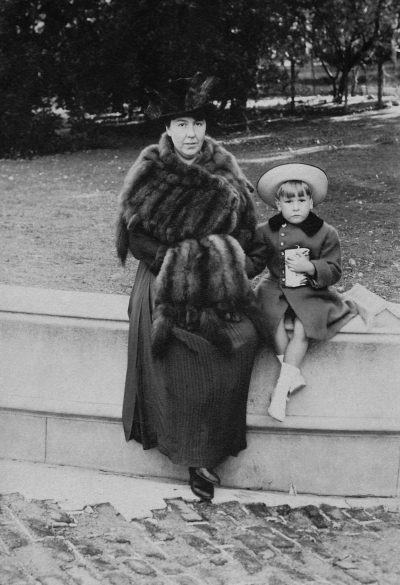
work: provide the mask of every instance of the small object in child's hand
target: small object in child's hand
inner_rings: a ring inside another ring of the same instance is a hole
[[[293,287],[306,286],[308,282],[306,275],[303,273],[293,272],[285,263],[285,287]],[[297,247],[297,248],[285,250],[285,261],[297,257],[301,255],[308,259],[309,259],[310,251],[308,248],[303,248]]]

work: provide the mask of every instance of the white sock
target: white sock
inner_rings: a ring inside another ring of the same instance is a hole
[[[285,362],[283,362],[278,380],[271,397],[271,401],[268,410],[269,415],[278,420],[283,422],[285,418],[286,404],[287,399],[292,383],[298,373],[299,375],[299,369]]]
[[[300,370],[299,370],[294,379],[289,392],[289,395],[305,387],[306,386],[306,382]]]
[[[296,375],[300,374],[300,369],[293,365],[286,362],[282,362],[282,366],[281,373],[281,375],[284,370],[286,375]]]

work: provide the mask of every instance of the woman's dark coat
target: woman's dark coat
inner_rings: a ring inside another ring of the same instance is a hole
[[[122,193],[117,234],[117,246],[120,257],[124,261],[128,249],[140,261],[129,305],[130,322],[127,372],[123,411],[123,422],[127,440],[134,439],[142,443],[145,449],[156,447],[174,463],[189,466],[213,467],[246,447],[246,410],[249,382],[258,340],[256,331],[250,319],[242,314],[236,319],[219,319],[219,327],[230,341],[231,352],[220,351],[203,332],[174,324],[166,350],[156,360],[152,346],[154,306],[158,290],[168,291],[168,285],[182,276],[182,263],[173,264],[182,247],[182,242],[197,242],[196,237],[214,239],[212,227],[209,234],[200,231],[209,220],[216,229],[218,243],[232,243],[237,253],[238,239],[244,248],[253,238],[256,220],[250,185],[240,170],[233,156],[208,137],[199,158],[190,168],[177,158],[167,137],[163,135],[159,144],[146,148],[128,174]],[[187,201],[187,207],[181,206],[182,214],[189,214],[181,226],[175,219],[174,204],[190,190],[193,194]],[[227,278],[244,271],[244,255],[238,263],[229,264]],[[171,207],[163,206],[162,192],[171,193],[171,184],[175,189]],[[222,197],[231,202],[234,215],[226,213],[226,206],[217,207]],[[210,203],[207,181],[212,181],[216,205]],[[169,263],[171,278],[164,280],[165,262]],[[193,232],[179,233],[189,225]],[[203,301],[208,313],[208,298]],[[192,202],[195,208],[194,214],[190,212]]]

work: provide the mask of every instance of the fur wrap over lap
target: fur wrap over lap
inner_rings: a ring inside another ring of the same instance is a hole
[[[240,319],[240,313],[247,314],[261,333],[263,328],[261,315],[257,308],[254,296],[245,272],[245,257],[242,247],[252,238],[256,224],[256,213],[251,194],[253,188],[241,171],[234,156],[210,138],[205,139],[202,151],[194,164],[186,165],[176,156],[170,139],[165,132],[157,145],[150,146],[143,151],[128,173],[120,198],[120,209],[117,228],[117,253],[124,264],[128,250],[128,231],[139,227],[169,247],[155,283],[155,305],[153,319],[153,351],[160,356],[167,347],[175,325],[200,334],[225,351],[231,350],[229,337],[224,331],[223,321]]]

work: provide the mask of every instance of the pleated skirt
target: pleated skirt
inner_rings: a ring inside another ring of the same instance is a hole
[[[154,277],[145,265],[140,263],[129,305],[130,324],[128,350],[128,362],[123,411],[123,420],[126,440],[133,439],[141,443],[144,449],[157,448],[174,463],[186,466],[215,467],[230,455],[235,456],[246,447],[246,411],[250,378],[258,343],[258,336],[251,322],[245,317],[238,323],[226,323],[222,325],[230,336],[234,349],[228,356],[200,336],[175,327],[173,338],[164,357],[156,361],[152,356],[151,343],[152,291]]]

